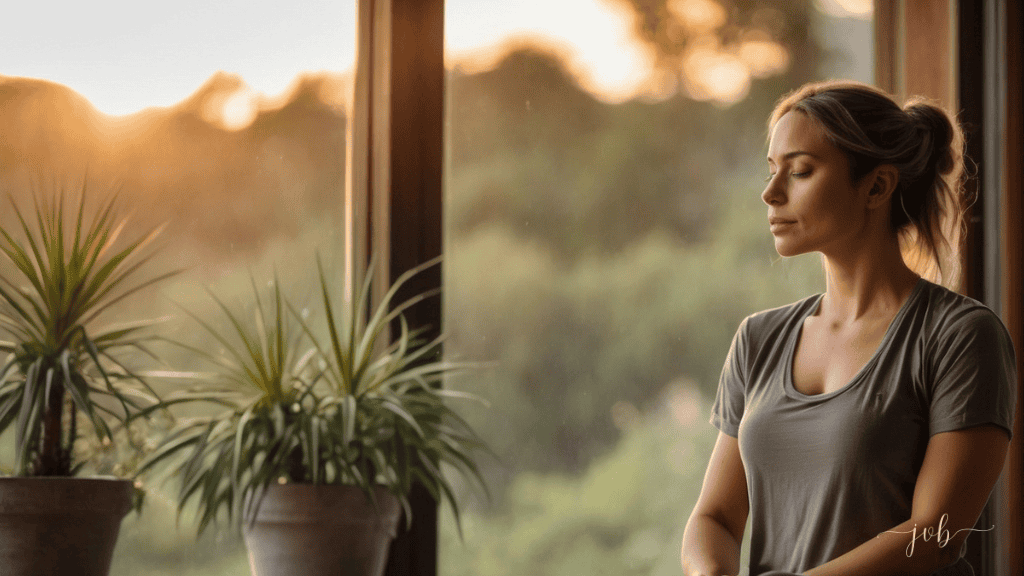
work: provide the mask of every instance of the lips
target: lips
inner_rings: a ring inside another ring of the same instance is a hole
[[[790,225],[795,224],[795,220],[788,220],[780,218],[776,218],[772,217],[774,218],[769,218],[770,230],[771,234],[776,234],[780,233],[784,230]]]

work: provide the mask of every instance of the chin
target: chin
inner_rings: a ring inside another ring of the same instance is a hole
[[[793,244],[781,239],[777,238],[775,240],[775,248],[778,254],[783,257],[792,257],[807,253],[809,252],[809,250],[803,249],[799,246]]]

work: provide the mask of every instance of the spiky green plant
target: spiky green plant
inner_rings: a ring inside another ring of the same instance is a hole
[[[408,328],[401,312],[428,295],[420,295],[392,308],[391,303],[400,285],[435,261],[411,270],[397,280],[368,320],[366,313],[370,291],[369,277],[351,298],[337,303],[318,257],[319,283],[327,337],[317,336],[316,327],[281,296],[278,282],[274,282],[272,317],[265,312],[254,281],[255,322],[247,323],[217,300],[231,326],[230,337],[193,315],[227,352],[217,358],[195,349],[216,362],[219,368],[213,383],[238,385],[254,393],[225,414],[185,422],[164,439],[139,470],[145,471],[168,459],[176,462],[167,472],[182,482],[178,497],[180,512],[193,497],[197,501],[200,533],[223,512],[236,528],[250,514],[268,485],[275,482],[358,485],[372,498],[372,485],[383,485],[399,499],[411,519],[407,496],[414,481],[419,481],[438,499],[445,499],[459,515],[453,491],[441,468],[446,463],[483,483],[473,459],[476,450],[485,448],[468,425],[446,403],[446,399],[470,397],[438,386],[443,375],[464,366],[434,359],[441,339],[423,343]],[[381,342],[387,324],[397,318],[402,326],[400,335],[390,344]]]
[[[246,494],[283,476],[301,479],[299,441],[306,409],[311,408],[313,379],[305,377],[313,351],[298,356],[304,334],[294,326],[285,305],[276,276],[272,293],[273,309],[265,307],[254,279],[250,276],[254,300],[252,322],[235,312],[213,293],[209,293],[231,328],[224,332],[188,309],[182,309],[224,348],[220,355],[180,342],[174,342],[216,366],[214,372],[189,377],[204,380],[208,387],[206,399],[230,406],[228,410],[212,417],[186,419],[161,440],[156,450],[141,464],[138,473],[142,474],[176,455],[187,453],[187,457],[177,459],[170,473],[182,483],[178,494],[179,515],[194,496],[199,501],[199,533],[203,532],[223,507],[233,522]]]
[[[73,447],[78,434],[77,415],[87,418],[99,441],[109,443],[115,431],[158,404],[158,397],[149,385],[119,359],[117,351],[133,348],[152,356],[145,343],[152,338],[143,330],[154,322],[148,321],[114,327],[95,327],[96,321],[130,296],[176,273],[172,271],[135,282],[138,272],[155,254],[142,252],[162,229],[152,229],[115,249],[128,219],[118,219],[114,209],[116,194],[90,216],[87,228],[86,193],[84,183],[77,212],[72,214],[73,226],[65,220],[65,195],[51,199],[35,197],[34,212],[26,218],[11,195],[9,201],[20,224],[18,232],[0,229],[0,251],[13,267],[13,273],[0,275],[0,331],[11,339],[0,341],[0,349],[7,357],[0,369],[0,434],[13,425],[15,433],[14,474],[26,476],[74,476],[85,463],[76,461]]]
[[[420,338],[427,326],[411,332],[402,312],[439,291],[421,293],[393,305],[400,288],[414,276],[440,263],[440,256],[405,272],[394,281],[375,308],[370,307],[372,272],[367,270],[361,286],[348,286],[342,292],[353,296],[332,305],[332,292],[319,257],[317,263],[328,341],[318,338],[307,323],[299,319],[324,367],[323,375],[329,392],[324,396],[336,410],[332,415],[335,429],[343,432],[337,440],[342,449],[326,455],[340,473],[343,482],[359,485],[369,496],[372,484],[382,484],[400,499],[408,522],[412,518],[407,497],[415,481],[423,485],[438,503],[446,500],[459,524],[459,510],[452,487],[441,466],[446,464],[477,483],[486,493],[486,485],[473,458],[480,452],[490,452],[469,424],[447,404],[447,399],[479,399],[472,395],[441,387],[444,376],[473,366],[439,359],[444,334],[428,342]],[[390,343],[382,341],[396,318],[401,329]]]

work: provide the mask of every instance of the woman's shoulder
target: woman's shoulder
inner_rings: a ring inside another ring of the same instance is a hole
[[[797,320],[801,320],[817,306],[822,296],[821,294],[814,294],[789,304],[763,310],[751,314],[744,319],[742,326],[748,330],[758,333],[768,332],[788,326]]]
[[[732,353],[748,359],[760,357],[763,352],[788,340],[794,330],[799,329],[803,320],[818,304],[822,294],[807,297],[787,305],[763,310],[747,315],[740,324],[733,339]]]
[[[938,330],[953,330],[976,326],[983,326],[990,325],[1002,327],[1002,322],[996,313],[980,301],[924,279],[921,279],[922,286],[921,293],[916,303],[917,313],[926,316],[932,328]]]
[[[973,341],[978,345],[994,345],[1012,350],[1008,331],[999,316],[986,305],[975,299],[926,280],[922,280],[922,291],[916,303],[916,313],[925,336],[929,338],[932,347],[943,347],[954,341]]]

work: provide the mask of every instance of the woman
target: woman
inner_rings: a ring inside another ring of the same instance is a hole
[[[942,109],[917,100],[902,108],[883,92],[861,83],[831,82],[804,86],[779,102],[770,120],[769,176],[762,196],[777,251],[782,257],[820,251],[825,271],[826,293],[747,317],[740,326],[725,363],[711,420],[720,431],[697,503],[683,533],[682,562],[686,575],[739,574],[740,544],[749,515],[751,526],[749,575],[802,573],[807,575],[882,576],[890,574],[972,575],[961,551],[1001,471],[1010,438],[1013,417],[1014,357],[1009,335],[997,317],[984,306],[919,276],[955,286],[957,249],[965,204],[962,199],[962,138],[958,127]]]

